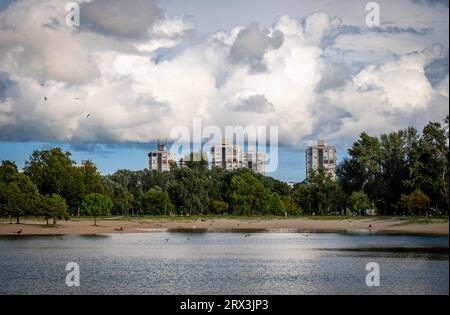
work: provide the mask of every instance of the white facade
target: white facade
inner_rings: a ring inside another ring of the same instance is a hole
[[[221,144],[213,145],[211,148],[211,166],[214,167],[223,168],[227,170],[232,170],[237,169],[243,167],[243,155],[240,147],[236,145],[230,145],[224,138]]]
[[[258,173],[264,175],[265,173],[265,154],[262,152],[248,151],[248,152],[244,154],[244,161],[245,166],[253,171],[253,172]]]
[[[167,150],[166,149],[164,145],[158,144],[158,149],[156,150],[151,151],[148,153],[149,165],[149,170],[165,171],[169,171],[170,169],[170,165],[171,163],[175,163],[176,159],[174,154]]]
[[[308,147],[306,153],[306,177],[308,178],[311,170],[317,172],[319,168],[323,167],[325,169],[332,179],[336,179],[336,147],[332,146],[325,145],[325,142],[322,140],[318,140],[317,145]]]

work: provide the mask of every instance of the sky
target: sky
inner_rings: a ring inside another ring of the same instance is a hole
[[[195,0],[104,0],[78,1],[80,9],[80,27],[66,26],[66,0],[0,0],[0,160],[14,160],[21,168],[33,150],[59,146],[71,152],[74,161],[92,159],[104,175],[122,168],[141,169],[147,167],[147,151],[154,148],[157,139],[165,139],[170,143],[177,140],[171,132],[179,125],[191,129],[194,118],[200,118],[204,126],[278,126],[279,163],[276,172],[266,174],[286,181],[301,181],[305,176],[305,147],[319,138],[337,147],[339,161],[345,156],[347,150],[363,131],[376,135],[412,126],[421,129],[429,121],[442,121],[449,111],[448,37],[449,31],[448,1],[430,0],[378,1],[380,26],[366,25],[366,1],[233,0],[221,1]]]

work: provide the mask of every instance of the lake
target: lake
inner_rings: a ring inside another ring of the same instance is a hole
[[[364,234],[300,233],[281,231],[268,231],[256,233],[240,232],[202,232],[161,230],[148,233],[87,236],[0,236],[0,294],[237,294],[449,294],[449,284],[448,237]],[[76,262],[80,268],[80,287],[70,287],[65,284],[67,262]],[[366,286],[366,265],[370,262],[376,262],[380,269],[380,286]]]

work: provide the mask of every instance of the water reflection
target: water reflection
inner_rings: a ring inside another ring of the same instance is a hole
[[[0,237],[0,293],[5,294],[174,294],[381,294],[448,294],[448,237],[337,234],[333,233],[288,233],[284,231],[257,233],[243,231],[206,233],[203,229],[185,230],[158,231],[154,233],[81,236],[25,236]],[[81,270],[81,285],[78,289],[65,287],[65,266],[70,260],[79,263]],[[372,260],[380,264],[382,284],[379,288],[365,286],[365,265]]]

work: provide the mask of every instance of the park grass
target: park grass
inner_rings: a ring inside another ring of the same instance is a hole
[[[41,224],[40,226],[43,228],[57,228],[57,224]]]

